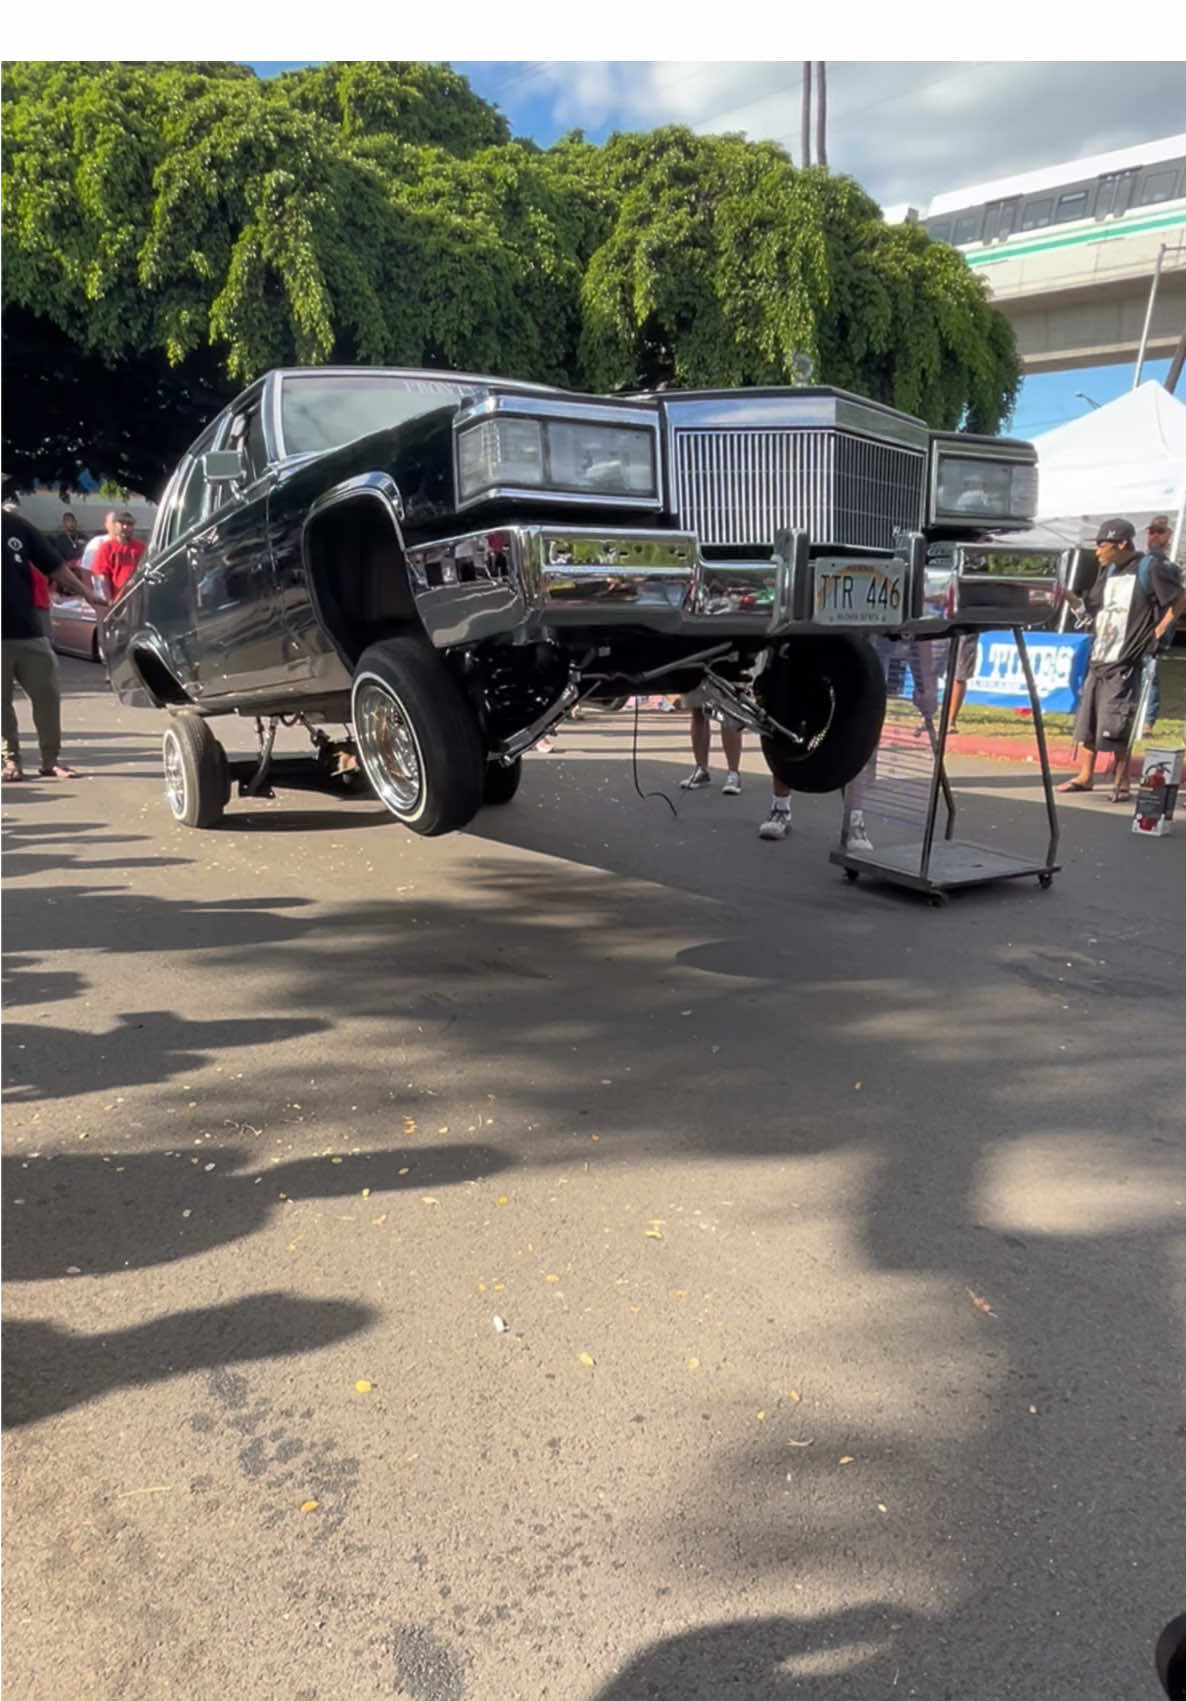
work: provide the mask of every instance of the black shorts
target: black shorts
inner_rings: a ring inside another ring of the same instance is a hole
[[[1075,741],[1090,751],[1124,752],[1128,747],[1141,683],[1141,663],[1099,668],[1089,665],[1077,715],[1074,733]]]

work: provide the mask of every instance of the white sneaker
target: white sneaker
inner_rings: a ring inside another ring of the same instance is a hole
[[[681,782],[681,788],[686,790],[701,789],[711,784],[711,777],[707,769],[697,766],[690,775]]]
[[[868,833],[863,819],[853,818],[849,824],[845,841],[845,848],[850,851],[857,852],[871,852],[875,849],[873,843]]]
[[[741,784],[739,775],[734,772],[729,772],[722,787],[723,796],[739,796],[741,792]]]
[[[786,837],[791,827],[791,814],[789,810],[781,809],[772,809],[771,813],[759,826],[758,835],[761,839],[780,840]]]

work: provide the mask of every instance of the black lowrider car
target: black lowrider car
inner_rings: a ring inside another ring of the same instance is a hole
[[[865,634],[945,629],[929,591],[936,572],[959,585],[960,543],[1031,522],[1036,457],[1028,443],[934,433],[913,417],[826,387],[594,397],[519,382],[434,371],[348,368],[274,371],[255,383],[208,426],[171,478],[144,562],[104,620],[112,687],[123,702],[172,711],[163,742],[168,799],[178,821],[208,827],[224,810],[234,777],[253,794],[268,785],[276,722],[292,717],[307,726],[327,778],[363,772],[390,812],[425,835],[463,827],[483,802],[507,801],[517,788],[520,756],[578,701],[699,686],[759,735],[771,770],[800,790],[835,790],[859,772],[877,742],[885,708],[883,678]],[[978,622],[990,623],[994,595],[1022,600],[1034,625],[1052,616],[1060,589],[1054,566],[1017,584],[998,574]],[[259,759],[233,771],[207,720],[229,712],[257,718]],[[333,741],[322,723],[345,727]]]

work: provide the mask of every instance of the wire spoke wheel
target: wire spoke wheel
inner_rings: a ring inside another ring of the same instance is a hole
[[[419,803],[423,786],[423,763],[416,735],[406,712],[394,690],[374,677],[360,682],[355,696],[354,719],[360,754],[367,776],[380,799],[391,812],[399,816],[413,813]]]
[[[352,722],[358,754],[367,778],[380,802],[404,826],[425,837],[462,829],[482,805],[485,754],[476,713],[444,662],[422,636],[412,632],[395,635],[370,646],[359,659],[352,689]]]
[[[182,821],[185,815],[186,803],[186,786],[184,766],[180,744],[175,732],[170,728],[163,738],[163,758],[166,800],[175,819]]]

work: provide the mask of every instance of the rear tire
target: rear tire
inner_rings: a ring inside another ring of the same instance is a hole
[[[162,757],[165,771],[166,799],[174,819],[180,824],[199,829],[211,828],[221,818],[229,795],[229,771],[225,751],[202,718],[192,712],[172,715],[162,740]]]
[[[522,758],[517,758],[510,764],[487,762],[483,791],[483,804],[487,806],[502,805],[511,801],[519,789],[522,776]]]
[[[397,820],[421,836],[435,836],[465,827],[482,804],[486,762],[478,721],[465,696],[440,657],[422,637],[405,633],[384,639],[365,650],[357,663],[352,692],[352,720],[360,762],[377,797]]]
[[[755,694],[773,718],[813,743],[809,750],[781,736],[761,738],[763,754],[773,776],[794,789],[809,793],[832,792],[851,782],[861,772],[878,745],[886,711],[886,689],[880,659],[866,641],[837,635],[795,636],[779,641],[771,661],[755,681]]]

